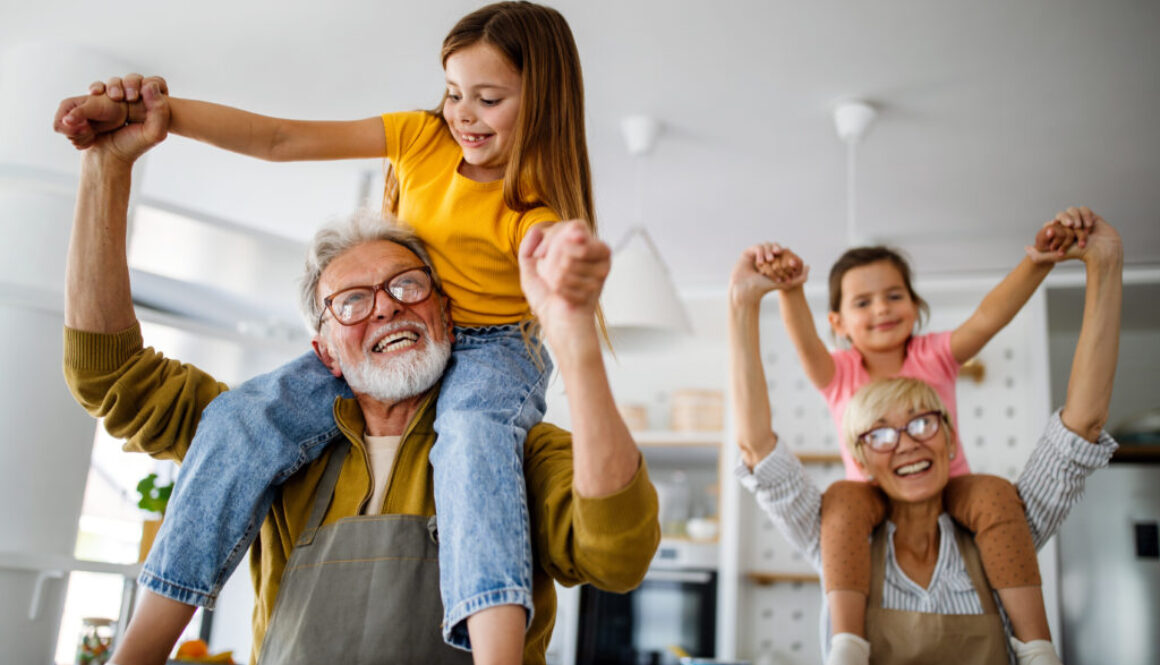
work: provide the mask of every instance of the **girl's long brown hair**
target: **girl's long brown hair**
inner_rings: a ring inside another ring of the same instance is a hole
[[[445,38],[441,53],[443,64],[455,52],[481,42],[489,44],[501,52],[521,74],[522,90],[516,130],[504,177],[504,202],[511,209],[520,213],[544,204],[563,219],[582,219],[595,235],[596,223],[585,129],[583,81],[578,53],[571,30],[562,15],[554,9],[528,2],[500,2],[483,7],[462,18]],[[388,169],[385,208],[397,213],[398,183],[393,169]],[[443,99],[432,112],[442,120]]]
[[[492,46],[505,56],[521,75],[522,91],[512,149],[505,169],[503,195],[506,206],[519,213],[544,205],[564,220],[581,219],[596,236],[597,228],[586,139],[583,80],[578,51],[571,30],[563,16],[556,9],[524,1],[491,3],[463,17],[451,30],[444,40],[441,52],[442,64],[455,52],[482,42]],[[388,166],[383,208],[398,213],[399,185],[393,167]],[[602,311],[598,309],[597,316],[602,334],[608,339]],[[443,99],[431,112],[442,120],[445,91]]]

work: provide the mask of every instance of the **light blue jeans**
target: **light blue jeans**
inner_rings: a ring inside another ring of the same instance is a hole
[[[438,437],[431,452],[438,519],[441,593],[444,607],[443,637],[454,646],[469,648],[464,618],[481,610],[503,604],[523,605],[532,616],[530,531],[522,460],[527,431],[544,417],[546,384],[553,365],[541,348],[538,363],[532,357],[517,325],[455,329],[456,340],[438,400],[435,427]],[[352,396],[345,382],[334,378],[311,352],[268,374],[261,375],[215,398],[202,414],[194,441],[187,452],[158,538],[143,567],[140,584],[151,591],[184,603],[212,608],[219,591],[257,535],[281,483],[318,456],[339,432],[333,418],[334,398]]]

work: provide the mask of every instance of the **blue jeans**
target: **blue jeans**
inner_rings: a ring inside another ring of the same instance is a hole
[[[517,325],[480,328],[455,328],[456,340],[437,404],[435,428],[439,436],[431,452],[440,539],[440,578],[444,609],[444,637],[455,646],[468,647],[464,618],[490,606],[519,603],[531,613],[531,546],[522,456],[528,429],[541,420],[545,409],[545,389],[552,362],[542,350],[540,366],[531,358]],[[339,432],[333,418],[333,399],[352,396],[345,382],[332,376],[312,352],[273,372],[257,377],[215,398],[202,414],[195,439],[187,452],[159,536],[142,569],[141,582],[146,589],[181,602],[211,608],[219,591],[256,536],[281,483],[318,456]]]
[[[505,604],[523,605],[532,619],[532,552],[523,461],[524,446],[529,428],[542,420],[546,406],[545,392],[552,365],[545,350],[540,349],[536,364],[516,324],[478,328],[455,328],[455,347],[439,395],[434,427],[438,436],[429,456],[433,467],[439,539],[440,586],[444,609],[443,637],[448,644],[463,648],[470,647],[464,619],[481,610]]]

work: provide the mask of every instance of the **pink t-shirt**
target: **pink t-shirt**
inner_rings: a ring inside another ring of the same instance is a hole
[[[908,341],[905,360],[897,376],[909,377],[923,380],[934,388],[948,409],[951,420],[958,431],[955,385],[960,365],[954,358],[950,346],[951,331],[914,336]],[[831,353],[835,363],[835,372],[831,381],[822,391],[842,441],[841,454],[845,467],[847,479],[866,481],[865,474],[859,469],[842,436],[842,420],[845,409],[851,397],[871,380],[863,364],[861,355],[855,348]],[[953,477],[970,474],[963,446],[958,446],[958,453],[951,462],[949,475]]]

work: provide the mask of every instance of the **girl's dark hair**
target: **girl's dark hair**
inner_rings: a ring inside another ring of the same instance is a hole
[[[899,271],[910,297],[918,309],[920,324],[929,316],[929,304],[915,292],[912,283],[912,274],[909,264],[900,251],[884,246],[868,246],[849,249],[833,264],[829,276],[829,306],[831,312],[839,312],[842,298],[841,286],[844,275],[852,269],[884,261],[889,263]]]

